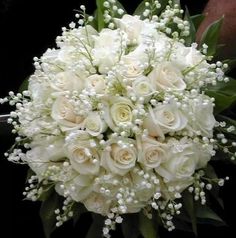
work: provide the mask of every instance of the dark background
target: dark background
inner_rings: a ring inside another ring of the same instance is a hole
[[[78,9],[81,3],[86,5],[91,14],[95,8],[94,0],[81,1],[69,0],[0,0],[0,97],[4,97],[10,90],[17,91],[22,81],[33,72],[32,57],[39,56],[49,47],[55,47],[55,37],[61,33],[61,26],[67,26],[74,18],[74,9]],[[5,238],[13,238],[17,237],[32,238],[44,238],[41,224],[38,213],[41,204],[26,201],[22,201],[22,192],[23,192],[27,167],[11,164],[4,160],[3,154],[10,146],[14,141],[13,137],[9,137],[10,128],[6,125],[5,127],[0,126],[0,200],[0,212],[1,219],[0,228],[0,237]],[[236,220],[234,217],[236,213],[236,197],[234,189],[236,188],[236,168],[228,164],[218,163],[216,167],[220,176],[230,176],[231,179],[221,191],[221,195],[225,203],[225,212],[219,209],[219,213],[227,221],[228,227],[214,227],[206,225],[199,226],[199,238],[209,237],[221,238],[225,237],[230,238],[236,238],[234,228],[236,225]],[[90,219],[84,216],[84,221],[74,229],[70,223],[59,229],[53,234],[52,238],[83,238],[89,225]],[[191,13],[199,13],[203,8],[206,1],[202,0],[184,0],[182,4],[187,4]],[[191,233],[176,231],[169,233],[161,229],[161,238],[194,237]],[[140,0],[120,0],[131,13]],[[0,105],[0,113],[4,113],[9,111],[8,107]],[[121,237],[118,230],[116,237]]]

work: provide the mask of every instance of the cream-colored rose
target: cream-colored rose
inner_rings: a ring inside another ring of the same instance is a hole
[[[183,139],[179,141],[175,139],[170,139],[168,143],[170,150],[169,159],[165,162],[163,163],[156,169],[157,173],[161,175],[166,181],[166,182],[180,180],[185,180],[191,178],[197,168],[198,160],[198,155],[195,150],[194,148],[194,144],[190,141]]]
[[[87,132],[81,131],[77,136],[77,138],[72,141],[68,140],[69,141],[65,146],[65,151],[66,155],[69,159],[72,166],[74,170],[81,174],[96,174],[99,172],[100,164],[99,166],[100,160],[100,156],[99,152],[96,147],[91,147],[90,140],[90,136]]]
[[[130,100],[123,97],[109,97],[106,102],[104,100],[104,104],[106,105],[104,109],[105,113],[104,115],[104,119],[110,128],[114,131],[116,131],[117,126],[126,124],[132,122],[133,118],[133,112],[132,114],[133,106],[133,105],[131,101]]]
[[[91,89],[93,89],[96,93],[100,94],[98,93],[104,93],[106,86],[104,78],[104,76],[96,74],[95,74],[93,75],[92,75],[85,79],[86,87],[86,88]]]
[[[56,140],[58,141],[53,141],[52,144],[48,145],[46,144],[47,142],[43,143],[45,144],[38,145],[33,146],[31,150],[29,150],[26,154],[26,160],[30,167],[37,175],[40,179],[44,177],[44,174],[47,170],[49,166],[51,166],[65,157],[64,148],[63,150],[64,141],[62,140]],[[60,164],[56,163],[56,166]]]
[[[49,81],[52,88],[58,92],[68,91],[72,92],[75,91],[79,93],[84,89],[84,80],[78,76],[74,73],[70,71],[66,71],[58,73],[54,76],[51,77],[53,78]]]
[[[138,162],[143,165],[146,169],[151,169],[156,168],[162,163],[166,161],[168,157],[168,151],[169,149],[167,145],[159,142],[154,138],[150,137],[146,137],[146,138],[141,139],[140,144],[138,150]]]
[[[110,211],[111,204],[111,200],[109,200],[105,197],[102,195],[94,192],[90,194],[86,199],[82,201],[85,206],[87,209],[89,211],[103,215],[107,215]]]
[[[83,117],[76,114],[75,114],[74,110],[74,106],[70,103],[68,99],[62,96],[59,96],[55,101],[52,107],[51,117],[60,125],[62,130],[66,131],[67,130],[81,127],[84,120],[84,118]]]
[[[65,194],[69,193],[73,200],[77,202],[80,202],[85,199],[92,193],[93,187],[94,178],[90,176],[86,175],[80,175],[76,172],[74,172],[73,175],[70,180],[61,182],[59,182],[55,185],[55,189],[58,194],[62,196],[65,196]],[[63,184],[63,190],[62,188],[61,184],[62,186]]]
[[[120,69],[121,73],[120,73],[124,78],[133,79],[137,78],[141,76],[143,72],[143,67],[141,67],[141,64],[139,60],[135,57],[133,57],[129,55],[125,55],[121,58],[121,62],[123,63],[121,70]]]
[[[128,145],[125,147],[119,145],[117,141],[122,140],[122,138],[118,138],[116,139],[110,139],[106,144],[110,146],[110,150],[105,150],[102,152],[101,161],[101,165],[107,170],[115,174],[122,175],[123,175],[130,171],[135,165],[137,158],[137,151],[135,147],[133,145],[132,147]],[[127,143],[135,145],[135,141],[129,139]]]
[[[149,81],[149,78],[145,77],[146,76],[142,76],[133,81],[132,86],[132,88],[136,96],[137,95],[139,97],[150,98],[150,97],[155,91],[152,85]]]
[[[130,42],[130,44],[135,44],[138,42],[141,35],[141,32],[144,26],[144,22],[142,20],[141,21],[139,16],[133,16],[125,14],[121,19],[115,19],[115,22],[118,27],[119,28],[127,33],[128,38]]]
[[[186,85],[183,79],[183,76],[180,70],[173,64],[169,62],[163,62],[155,67],[152,72],[148,75],[148,77],[155,88],[156,89],[160,91],[165,91],[170,90],[181,91],[185,89]]]
[[[164,134],[171,132],[176,132],[181,130],[185,128],[187,124],[187,119],[180,110],[174,102],[170,102],[169,104],[159,105],[154,108],[149,107],[149,113],[147,117],[144,121],[144,128],[148,129],[149,135],[164,138]]]
[[[85,119],[84,122],[84,127],[89,134],[93,136],[97,136],[104,132],[107,128],[107,126],[105,122],[101,117],[98,112],[93,111],[92,113],[91,111]]]
[[[190,103],[190,107],[188,108],[191,110],[186,112],[188,116],[190,111],[191,113],[189,117],[189,122],[191,130],[195,132],[200,131],[200,132],[202,136],[211,137],[213,136],[213,128],[215,127],[216,121],[213,112],[213,105],[209,97],[207,96],[202,96],[204,97],[199,97],[194,100],[193,99]]]

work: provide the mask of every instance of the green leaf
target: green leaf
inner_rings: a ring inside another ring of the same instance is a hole
[[[97,214],[93,214],[93,222],[89,229],[88,233],[86,234],[86,238],[100,238],[104,237],[102,235],[102,229],[104,225],[104,217],[101,217],[103,216]]]
[[[192,194],[187,191],[185,191],[183,195],[183,202],[184,208],[185,208],[187,213],[191,220],[192,225],[192,229],[195,235],[197,236],[197,221],[195,207],[193,196]]]
[[[228,69],[224,72],[226,73],[230,72],[232,69],[236,68],[236,59],[229,59],[225,60],[222,62],[228,64]]]
[[[185,37],[185,43],[188,47],[189,46],[194,42],[195,42],[196,36],[196,29],[194,24],[190,16],[188,8],[186,7],[184,19],[189,22],[190,28],[190,32],[189,36]]]
[[[196,14],[198,15],[190,16],[190,18],[194,26],[196,31],[198,30],[196,29],[198,29],[200,25],[203,21],[205,17],[203,14]]]
[[[202,36],[200,46],[201,46],[204,44],[208,45],[208,49],[207,54],[209,56],[214,56],[216,52],[217,48],[218,38],[219,40],[220,31],[223,21],[224,17],[223,17],[218,20],[214,22],[209,26],[208,27],[204,32]]]
[[[38,199],[40,201],[46,201],[51,195],[54,191],[54,188],[55,184],[53,183],[50,184],[42,186],[43,190],[41,194]]]
[[[128,214],[123,216],[124,219],[121,225],[122,226],[122,230],[124,237],[125,238],[137,238],[140,234],[140,232],[138,228],[139,221],[138,218],[138,214]]]
[[[142,16],[142,15],[146,8],[145,3],[148,2],[152,2],[149,0],[145,0],[141,2],[136,9],[133,14],[134,15]],[[154,13],[154,14],[158,15],[164,10],[168,3],[168,0],[159,0],[160,5],[161,3],[161,8],[157,9],[156,10]]]
[[[82,214],[86,213],[87,212],[88,212],[84,205],[81,203],[75,203],[72,209],[74,215],[73,218],[73,224],[76,225],[80,218]]]
[[[205,223],[211,224],[217,226],[224,226],[226,225],[224,221],[211,209],[207,206],[205,205],[197,204],[196,209],[196,214],[199,222],[202,223],[202,222]]]
[[[158,237],[157,228],[158,228],[156,224],[156,228],[155,226],[152,219],[147,218],[143,213],[144,212],[140,212],[139,215],[139,229],[141,233],[144,238],[156,238]]]
[[[104,0],[96,0],[97,10],[97,18],[98,30],[99,32],[103,29],[105,25],[104,18],[103,13],[104,15],[104,8],[103,3],[104,5]]]
[[[219,177],[217,175],[214,168],[209,164],[208,164],[205,170],[205,174],[207,178],[214,179]]]
[[[28,89],[29,79],[29,77],[27,77],[22,83],[19,88],[18,91],[18,92],[22,93],[24,91]]]
[[[51,233],[55,230],[56,226],[55,227],[56,221],[56,219],[55,210],[59,208],[60,206],[60,200],[59,195],[56,194],[58,193],[52,193],[50,197],[42,203],[40,211],[40,215],[43,225],[44,231],[46,238],[50,238]]]

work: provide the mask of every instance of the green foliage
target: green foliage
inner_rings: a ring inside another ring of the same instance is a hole
[[[190,16],[191,21],[193,24],[195,29],[197,30],[198,29],[200,25],[203,21],[205,18],[206,17],[202,14],[196,14],[198,15]]]
[[[216,105],[214,109],[214,112],[216,115],[220,113],[231,106],[236,102],[236,95],[235,91],[236,87],[236,81],[232,79],[227,83],[223,82],[218,82],[216,86],[212,86],[208,87],[205,91],[208,96],[216,98],[215,99],[215,103]]]
[[[223,17],[218,20],[214,22],[210,25],[208,27],[204,32],[202,36],[200,46],[201,46],[204,44],[208,45],[207,55],[210,56],[214,56],[216,53],[217,49],[217,45],[220,33],[220,32],[224,17]]]
[[[88,233],[86,234],[86,238],[92,238],[97,237],[95,238],[100,238],[104,237],[102,235],[102,229],[104,225],[104,217],[101,217],[103,216],[97,214],[93,214],[93,220],[92,224],[89,229]]]
[[[97,10],[96,16],[97,22],[97,28],[99,32],[103,29],[105,25],[104,20],[103,13],[104,15],[104,8],[103,3],[104,5],[104,0],[96,0]]]
[[[145,0],[141,2],[136,9],[133,14],[134,15],[136,15],[141,16],[142,19],[142,16],[142,15],[146,8],[145,3],[147,2],[151,2],[151,0]],[[155,12],[152,13],[156,15],[160,15],[160,13],[164,10],[168,3],[168,0],[159,0],[160,4],[161,4],[161,8],[160,9],[156,9]]]
[[[122,226],[122,230],[124,237],[125,238],[137,238],[140,234],[140,232],[138,228],[139,219],[138,218],[138,214],[128,214],[123,216],[124,220],[121,225]]]
[[[46,238],[50,238],[51,233],[55,230],[56,218],[55,210],[59,208],[61,203],[60,200],[59,195],[55,192],[51,194],[51,195],[48,199],[43,202],[42,203],[40,211],[40,215],[43,225],[44,231]]]
[[[183,195],[183,204],[187,214],[189,217],[191,221],[192,225],[192,229],[195,235],[197,236],[197,220],[196,215],[195,204],[194,199],[192,194],[187,191],[185,191]]]
[[[158,238],[157,225],[154,224],[153,219],[146,218],[148,217],[144,215],[143,212],[140,212],[139,215],[139,229],[141,233],[144,238]]]

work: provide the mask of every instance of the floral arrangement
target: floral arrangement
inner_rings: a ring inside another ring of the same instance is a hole
[[[63,32],[56,40],[57,48],[47,50],[41,58],[34,57],[35,73],[30,77],[27,91],[15,94],[11,91],[8,97],[1,99],[1,103],[8,102],[16,107],[7,121],[14,126],[13,133],[18,134],[15,145],[5,154],[10,162],[29,165],[30,169],[27,186],[24,193],[26,199],[43,201],[41,215],[45,222],[44,227],[48,238],[55,225],[58,227],[71,218],[77,219],[80,213],[89,211],[95,214],[94,222],[103,219],[101,231],[104,237],[111,237],[110,231],[115,229],[117,223],[122,223],[125,238],[130,236],[127,226],[131,221],[137,232],[137,237],[140,233],[146,238],[156,237],[158,225],[164,225],[170,232],[174,229],[176,219],[185,222],[183,214],[191,218],[194,232],[196,232],[196,210],[201,211],[202,218],[222,221],[207,205],[208,193],[215,194],[218,185],[222,186],[227,178],[218,178],[209,162],[217,158],[218,154],[223,152],[225,157],[235,161],[234,120],[219,114],[234,103],[233,90],[235,82],[223,74],[228,70],[228,63],[213,60],[222,19],[212,24],[204,34],[200,44],[194,43],[196,30],[202,17],[201,15],[190,17],[187,10],[183,11],[177,1],[143,1],[132,16],[127,14],[121,4],[116,0],[98,1],[95,17],[88,15],[83,4],[75,17],[79,19],[70,23],[69,28],[62,28]],[[128,216],[133,212],[132,219]]]

